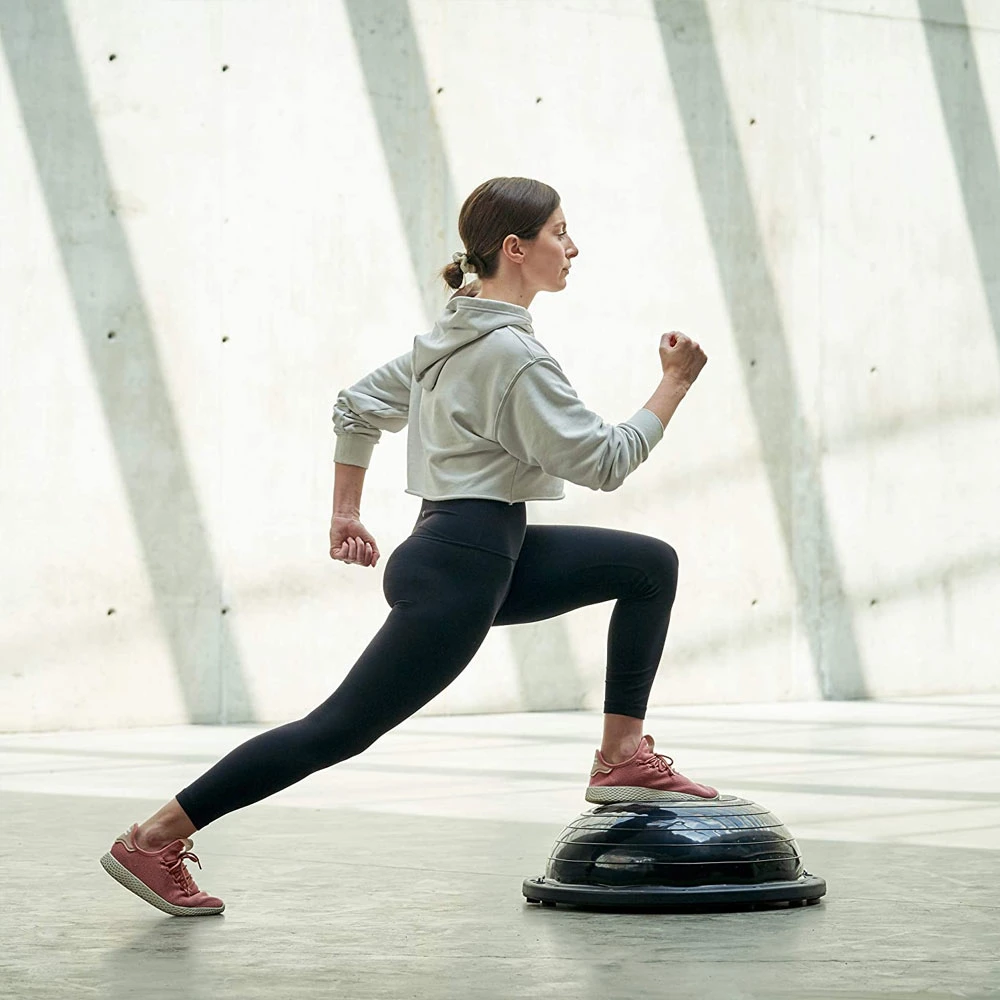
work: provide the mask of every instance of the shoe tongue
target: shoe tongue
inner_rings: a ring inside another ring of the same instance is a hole
[[[181,853],[190,849],[193,845],[191,840],[186,838],[179,838],[168,845],[164,850],[164,854],[170,856],[171,858],[175,857]]]
[[[647,742],[649,751],[651,754],[654,750],[655,743],[653,737],[647,734],[642,737],[642,739]]]

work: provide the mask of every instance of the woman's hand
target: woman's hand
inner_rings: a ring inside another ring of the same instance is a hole
[[[698,343],[678,331],[662,335],[659,347],[659,352],[663,374],[672,378],[687,388],[695,381],[707,361],[707,357]]]
[[[355,517],[334,515],[331,522],[330,533],[330,555],[331,559],[374,567],[379,559],[380,554],[375,540],[360,521]]]

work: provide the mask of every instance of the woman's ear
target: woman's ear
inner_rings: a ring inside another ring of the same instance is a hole
[[[501,250],[505,257],[515,263],[519,264],[523,263],[525,255],[523,246],[520,242],[520,238],[517,235],[509,234],[502,243]]]

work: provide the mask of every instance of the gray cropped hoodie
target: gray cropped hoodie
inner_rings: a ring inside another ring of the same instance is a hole
[[[665,431],[658,417],[645,407],[620,424],[609,424],[583,404],[557,362],[534,336],[530,313],[522,307],[497,300],[460,296],[451,298],[431,332],[414,337],[413,348],[339,392],[334,407],[335,461],[367,468],[382,431],[396,432],[408,425],[406,492],[427,499],[487,498],[513,503],[529,500],[562,500],[565,480],[594,490],[613,491],[646,459]]]

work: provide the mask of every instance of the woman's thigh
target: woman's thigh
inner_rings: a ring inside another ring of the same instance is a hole
[[[587,605],[623,598],[646,598],[668,588],[672,596],[676,588],[678,561],[673,547],[658,538],[633,532],[586,526],[558,525],[528,525],[507,595],[494,620],[494,625],[519,624],[547,619]]]
[[[502,556],[446,542],[411,536],[394,551],[386,566],[383,581],[384,596],[392,608],[385,622],[369,643],[336,692],[317,711],[324,712],[335,704],[354,717],[376,718],[389,724],[408,716],[450,684],[467,665],[487,635],[506,593],[514,563]]]

